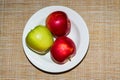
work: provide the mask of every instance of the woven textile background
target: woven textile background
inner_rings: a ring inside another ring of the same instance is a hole
[[[120,80],[120,0],[0,0],[0,80]],[[22,34],[26,23],[31,16],[37,11],[44,7],[50,6],[52,5],[65,6],[70,8],[74,10],[83,17],[89,29],[90,41],[89,49],[85,58],[84,59],[77,67],[70,71],[65,73],[59,74],[49,74],[41,71],[36,68],[29,62],[24,53],[22,45]]]

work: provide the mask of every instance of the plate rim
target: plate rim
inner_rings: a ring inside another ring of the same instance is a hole
[[[64,6],[48,6],[43,8],[42,8],[36,12],[31,16],[29,18],[24,28],[22,37],[22,41],[24,52],[30,63],[32,63],[32,65],[33,65],[39,69],[45,72],[52,73],[60,73],[68,71],[72,69],[78,65],[80,63],[81,63],[82,59],[83,60],[87,53],[89,45],[89,32],[86,24],[82,17],[80,15],[81,14],[79,14],[75,11],[74,10]],[[87,31],[86,30],[87,34],[87,45],[86,43],[87,46],[85,50],[85,52],[82,58],[79,62],[79,63],[78,63],[74,66],[69,69],[68,69],[61,71],[50,71],[41,69],[38,65],[35,65],[38,63],[33,63],[34,61],[32,58],[31,60],[28,54],[27,54],[25,50],[25,48],[24,44],[25,46],[24,39],[25,41],[24,37],[25,29],[29,22],[32,18],[33,16],[39,12],[44,9],[48,9],[46,8],[65,8],[72,11],[76,14],[79,15],[80,19],[83,21],[81,22],[85,25],[84,29],[85,27]]]

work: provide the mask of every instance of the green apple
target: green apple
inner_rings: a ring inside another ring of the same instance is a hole
[[[53,38],[52,34],[51,33],[48,29],[48,28],[42,25],[39,25],[37,26],[28,33],[26,37],[26,43],[29,48],[34,51],[40,54],[46,54],[52,45],[54,41]]]

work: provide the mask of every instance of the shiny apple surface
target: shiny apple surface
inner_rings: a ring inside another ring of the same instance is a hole
[[[34,51],[38,53],[39,54],[43,55],[47,53],[47,52],[50,48],[52,45],[54,41],[53,40],[53,36],[51,32],[49,31],[47,27],[42,25],[39,25],[37,26],[28,33],[26,37],[26,43],[29,48]]]
[[[52,46],[50,51],[52,60],[57,63],[59,64],[63,64],[67,62],[68,60],[72,61],[70,60],[76,53],[76,47],[73,41],[71,41],[73,40],[65,36],[63,36],[61,37],[56,38],[56,39]]]
[[[48,15],[48,16],[46,20],[46,25],[51,32],[52,32],[55,37],[65,36],[69,34],[71,27],[71,25],[69,24],[71,24],[69,19],[66,13],[62,11],[56,11],[52,13]]]

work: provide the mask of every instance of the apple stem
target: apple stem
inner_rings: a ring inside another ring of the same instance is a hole
[[[71,58],[69,56],[68,60],[71,61]]]

